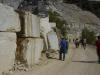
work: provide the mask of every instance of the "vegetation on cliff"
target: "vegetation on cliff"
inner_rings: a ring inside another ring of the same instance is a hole
[[[57,18],[57,13],[55,12],[51,12],[50,10],[49,15],[49,21],[51,22],[55,22],[57,26],[58,29],[60,29],[61,33],[65,38],[67,34],[67,27],[65,27],[66,23],[66,22],[58,17]]]
[[[95,44],[96,39],[95,32],[94,31],[90,31],[88,28],[84,28],[82,32],[81,38],[86,38],[87,39],[87,43],[90,44]]]

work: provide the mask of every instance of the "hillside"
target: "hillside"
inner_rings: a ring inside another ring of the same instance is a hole
[[[100,30],[100,20],[97,16],[92,13],[88,11],[85,11],[73,4],[62,3],[58,1],[59,2],[52,2],[54,3],[50,2],[50,8],[54,11],[55,11],[59,14],[60,14],[62,18],[66,20],[67,24],[71,27],[71,29],[75,31],[79,31],[80,32],[84,27],[85,26],[91,29],[92,30],[93,30],[98,33],[99,32],[100,32],[99,28]]]
[[[81,32],[81,31],[84,27],[85,26],[91,29],[92,30],[93,30],[98,33],[100,32],[100,19],[92,13],[88,11],[85,11],[73,4],[61,3],[64,1],[62,0],[49,0],[49,5],[50,9],[57,12],[62,19],[66,20],[67,24],[68,24],[72,31],[70,32],[77,31]],[[47,0],[44,0],[44,3],[38,2],[38,1],[42,1],[41,0],[35,1],[37,0],[28,0],[30,1],[24,0],[16,0],[18,1],[14,0],[1,0],[2,3],[9,5],[15,8],[16,10],[18,7],[21,8],[23,11],[23,9],[27,11],[31,11],[32,13],[37,14],[39,12],[40,12],[47,15],[47,12],[45,7],[49,7],[45,4],[46,1],[47,3]],[[36,3],[37,1],[38,3]],[[80,28],[77,28],[78,27]]]

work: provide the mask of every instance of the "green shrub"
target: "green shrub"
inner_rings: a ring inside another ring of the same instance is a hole
[[[49,21],[51,22],[55,22],[58,29],[60,29],[62,35],[65,36],[67,35],[67,28],[63,25],[66,24],[66,21],[61,19],[57,17],[57,12],[51,12],[50,10],[49,15]]]
[[[87,39],[87,43],[90,44],[94,44],[96,40],[95,32],[93,31],[88,30],[90,29],[84,28],[82,32],[82,38],[86,38]]]
[[[3,3],[3,0],[0,0],[0,3]]]

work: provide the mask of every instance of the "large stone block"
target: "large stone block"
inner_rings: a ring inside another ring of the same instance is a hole
[[[47,18],[41,18],[40,21],[40,27],[41,33],[45,34],[44,33],[46,34],[51,31],[52,31],[52,29],[49,22],[49,17],[45,17]]]
[[[4,71],[6,71],[12,68],[14,64],[15,57],[16,45],[17,47],[16,42],[16,34],[14,33],[4,32],[0,32],[0,73]]]
[[[49,21],[49,17],[45,17],[47,18],[41,18],[40,21],[40,32],[41,34],[44,38],[46,48],[48,51],[48,45],[47,36],[47,32],[48,34],[51,30],[52,32],[52,27],[50,25]]]
[[[18,46],[16,54],[16,60],[18,60],[27,64],[30,66],[35,65],[33,64],[38,63],[41,56],[41,53],[43,49],[43,39],[37,38],[19,38],[18,41]]]
[[[4,2],[2,3],[10,6],[14,8],[15,9],[17,9],[21,3],[22,2],[25,0],[0,0],[0,1]]]
[[[47,37],[48,36],[49,48],[51,50],[59,50],[59,44],[56,32],[53,31],[49,33],[48,33]]]
[[[29,12],[25,12],[23,16],[22,14],[23,19],[22,17],[23,21],[24,20],[21,25],[22,27],[21,32],[19,34],[23,37],[40,37],[40,18],[38,16],[34,15]]]
[[[0,4],[0,31],[13,32],[19,32],[21,30],[20,23],[19,15],[15,12],[13,8],[2,4]]]
[[[50,26],[53,28],[56,27],[56,23],[50,22]]]

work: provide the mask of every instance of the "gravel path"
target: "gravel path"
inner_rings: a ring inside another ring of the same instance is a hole
[[[75,51],[75,52],[72,58],[71,62],[67,62],[70,60],[68,60],[68,56],[67,55],[66,61],[61,61],[54,59],[55,61],[43,67],[38,69],[39,70],[32,71],[25,73],[20,74],[23,75],[100,75],[100,64],[98,64],[97,60],[96,51],[94,47],[90,46],[85,50],[82,48],[77,48],[79,49],[74,48],[74,45],[73,48],[72,48],[68,50],[72,50],[71,49],[74,51]],[[20,75],[19,73],[18,75]]]

